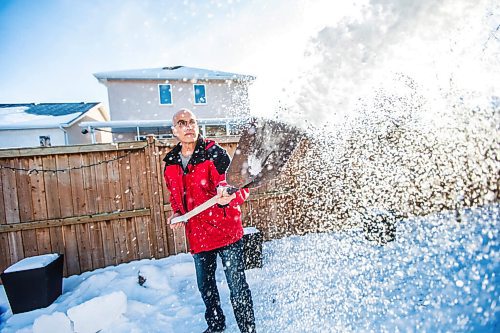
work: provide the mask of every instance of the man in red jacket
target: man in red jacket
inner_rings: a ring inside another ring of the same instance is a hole
[[[172,229],[185,227],[187,236],[194,259],[196,271],[198,288],[206,307],[205,317],[208,325],[206,332],[222,332],[225,328],[225,317],[222,310],[215,277],[217,255],[221,256],[230,293],[231,302],[237,323],[241,332],[255,332],[255,324],[252,298],[244,272],[241,213],[240,206],[249,195],[248,190],[240,190],[230,196],[226,191],[225,173],[230,163],[230,159],[226,151],[212,140],[205,139],[200,135],[195,115],[190,110],[182,109],[173,115],[173,133],[180,142],[166,155],[164,176],[167,187],[171,194],[170,200],[173,213],[168,220],[169,225],[172,218],[182,215],[216,195],[219,197],[216,205],[193,217],[186,223],[170,224]]]

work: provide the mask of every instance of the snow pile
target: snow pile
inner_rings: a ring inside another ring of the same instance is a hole
[[[143,287],[161,290],[167,292],[171,290],[170,284],[169,286],[168,276],[166,276],[161,268],[151,265],[145,265],[140,268],[138,275],[138,281]]]
[[[500,226],[500,206],[463,211],[458,218],[455,212],[438,214],[425,218],[406,219],[397,223],[397,238],[383,247],[368,241],[360,228],[341,233],[334,232],[290,237],[264,243],[264,268],[247,271],[248,280],[253,294],[257,327],[260,332],[359,332],[471,331],[497,332],[500,313],[499,297],[500,247],[498,232]],[[197,289],[192,255],[182,254],[160,260],[143,260],[69,277],[64,280],[64,294],[49,307],[13,316],[10,310],[0,316],[2,333],[25,332],[67,332],[69,319],[74,321],[73,330],[121,333],[136,332],[201,332],[206,328],[203,303]],[[216,277],[228,326],[227,333],[238,332],[232,311],[223,271],[219,262]],[[9,308],[5,295],[0,288],[0,308]],[[138,274],[144,275],[146,282],[141,287],[138,282]]]

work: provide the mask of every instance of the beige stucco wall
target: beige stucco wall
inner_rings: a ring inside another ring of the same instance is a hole
[[[85,116],[83,117],[77,122],[68,128],[66,128],[68,136],[68,145],[81,144],[87,144],[92,143],[91,134],[85,134],[85,135],[81,133],[82,129],[79,125],[81,122],[92,121],[109,121],[109,115],[102,105],[98,105],[87,112]],[[112,138],[111,133],[104,132],[100,131],[95,132],[96,143],[107,143],[112,142]]]
[[[159,120],[170,119],[175,112],[181,108],[191,109],[199,118],[214,118],[249,116],[248,83],[240,83],[232,81],[200,81],[196,82],[190,81],[185,82],[179,81],[166,82],[162,81],[114,81],[104,82],[108,89],[108,94],[111,120]],[[158,84],[172,84],[172,105],[160,105]],[[203,105],[195,105],[193,84],[205,84],[207,104]]]

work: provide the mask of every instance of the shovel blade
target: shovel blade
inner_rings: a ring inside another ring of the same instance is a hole
[[[240,188],[254,188],[262,185],[276,177],[282,170],[295,149],[299,144],[304,135],[302,131],[295,127],[285,123],[267,119],[257,118],[253,118],[250,123],[243,131],[231,163],[227,172],[227,182],[231,185]]]

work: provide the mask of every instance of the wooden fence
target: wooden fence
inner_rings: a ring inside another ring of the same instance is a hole
[[[162,159],[173,145],[173,141],[157,141],[150,137],[147,142],[133,142],[59,147],[14,149],[0,151],[0,271],[26,257],[48,253],[65,253],[65,276],[73,275],[103,267],[148,258],[160,258],[187,251],[187,243],[183,231],[172,232],[166,225],[166,218],[171,214],[168,193],[164,188]],[[244,224],[256,226],[263,231],[265,239],[269,238],[269,221],[273,219],[274,204],[283,199],[283,194],[272,191],[273,183],[267,187],[254,192],[242,208]],[[228,137],[216,139],[232,155],[236,148],[238,137]]]

